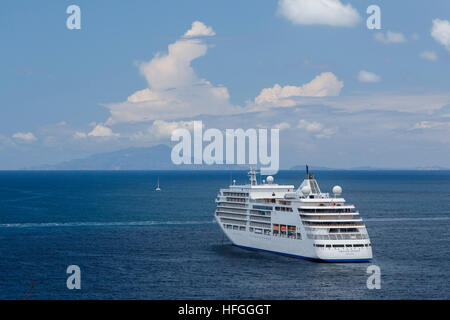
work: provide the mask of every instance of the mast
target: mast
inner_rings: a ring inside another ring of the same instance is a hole
[[[316,180],[315,181],[314,175],[313,173],[309,173],[309,167],[310,166],[306,165],[306,172],[304,181],[302,183],[298,189],[301,192],[300,190],[305,186],[307,186],[308,187],[310,191],[307,193],[310,193],[312,195],[319,195],[322,193],[321,192]]]
[[[257,173],[255,169],[254,168],[250,168],[250,170],[248,174],[249,176],[250,183],[252,186],[257,185],[257,181],[256,176]]]
[[[306,165],[306,172],[305,179],[309,180],[310,179],[314,179],[314,175],[309,173],[309,167],[310,166]]]

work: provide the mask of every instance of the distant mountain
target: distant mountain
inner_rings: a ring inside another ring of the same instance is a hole
[[[415,171],[434,171],[445,170],[449,170],[448,168],[437,166],[416,167],[406,168],[383,168],[367,166],[362,166],[364,167],[354,167],[348,170],[375,171],[381,171],[398,170],[402,170],[406,171],[410,170]]]
[[[334,170],[338,170],[340,169],[326,167],[316,166],[312,166],[308,165],[309,169],[309,170],[313,171],[317,171]],[[297,165],[292,167],[291,166],[290,170],[294,170],[305,171],[306,169],[306,165]]]
[[[424,167],[418,167],[414,169],[416,170],[433,171],[446,170],[450,170],[449,168],[447,168],[439,166],[428,166]]]
[[[449,168],[442,167],[438,166],[416,167],[408,168],[384,168],[368,166],[353,167],[348,169],[336,168],[332,168],[316,166],[309,166],[309,169],[313,171],[338,170],[361,171],[380,171],[399,170],[426,171],[427,171],[450,170]],[[305,170],[305,165],[298,165],[293,167],[289,170]]]
[[[246,167],[234,165],[208,165],[204,164],[200,165],[176,165],[171,162],[171,148],[166,145],[158,145],[153,147],[139,148],[129,148],[111,152],[95,154],[83,159],[76,159],[53,165],[46,165],[27,168],[29,170],[227,170],[231,169],[238,170],[247,169]]]
[[[171,147],[162,144],[152,147],[123,149],[111,152],[95,154],[85,158],[67,161],[52,165],[46,165],[24,168],[27,170],[248,170],[249,166],[243,165],[208,165],[204,164],[198,165],[176,165],[171,162]],[[341,170],[401,170],[450,170],[446,168],[434,166],[411,168],[386,168],[364,167],[357,167],[349,169],[344,169],[315,166],[309,166],[310,171]],[[304,171],[306,165],[296,165],[289,170],[295,170]]]

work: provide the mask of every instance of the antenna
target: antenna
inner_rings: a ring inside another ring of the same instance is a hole
[[[309,174],[309,167],[310,166],[306,165],[306,172],[305,179],[314,179],[314,175],[313,174]]]
[[[257,185],[257,180],[256,176],[257,172],[253,167],[250,167],[250,171],[248,173],[250,181],[250,183],[253,187],[253,185]]]

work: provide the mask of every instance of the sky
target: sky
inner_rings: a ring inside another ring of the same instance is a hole
[[[193,120],[201,120],[206,128],[280,128],[280,161],[282,169],[306,163],[337,168],[368,166],[390,168],[408,168],[433,166],[450,167],[450,2],[445,0],[425,1],[340,0],[152,1],[7,1],[0,7],[0,38],[2,42],[0,60],[0,169],[7,170],[56,163],[97,153],[132,147],[143,147],[161,144],[173,145],[170,140],[171,132],[178,128],[192,128]],[[66,8],[74,3],[81,9],[81,29],[68,29]],[[367,7],[376,4],[381,9],[381,29],[367,29]]]

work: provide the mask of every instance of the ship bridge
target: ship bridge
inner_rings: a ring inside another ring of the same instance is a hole
[[[327,198],[330,196],[327,194],[322,193],[319,187],[317,182],[314,177],[314,174],[310,173],[309,174],[309,169],[307,165],[306,167],[306,173],[304,181],[302,183],[296,191],[296,193],[300,195],[304,194],[308,194],[308,198],[312,199],[317,198]]]
[[[263,199],[284,198],[286,193],[291,193],[295,192],[295,186],[291,185],[279,185],[274,183],[274,179],[272,176],[268,176],[266,180],[261,184],[258,184],[256,176],[258,172],[252,167],[248,173],[250,184],[242,185],[236,185],[234,180],[232,185],[228,189],[235,191],[245,191],[248,195],[250,199],[254,200]]]

